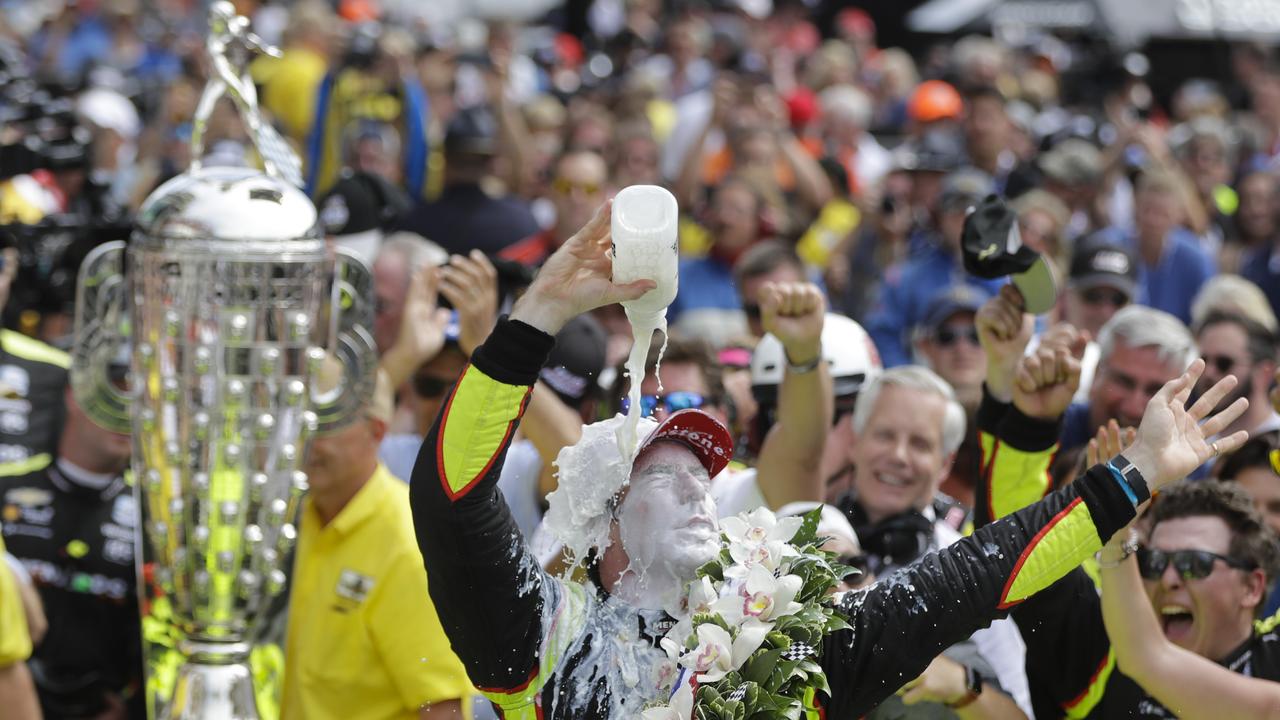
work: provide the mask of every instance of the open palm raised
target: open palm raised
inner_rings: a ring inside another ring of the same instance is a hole
[[[1240,416],[1248,407],[1248,400],[1241,397],[1217,415],[1208,415],[1237,383],[1235,376],[1227,376],[1218,382],[1187,409],[1186,404],[1191,391],[1204,369],[1204,360],[1196,359],[1184,374],[1164,385],[1148,404],[1138,429],[1136,442],[1123,454],[1139,468],[1152,490],[1179,480],[1216,455],[1233,452],[1248,439],[1248,433],[1242,430],[1215,441],[1210,440]]]

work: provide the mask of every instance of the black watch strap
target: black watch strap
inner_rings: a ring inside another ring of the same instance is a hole
[[[1136,466],[1122,454],[1117,454],[1110,464],[1117,471],[1133,491],[1139,504],[1151,498],[1150,490],[1146,480]]]

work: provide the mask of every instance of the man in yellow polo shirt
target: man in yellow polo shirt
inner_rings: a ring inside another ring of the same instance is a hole
[[[41,713],[33,682],[25,662],[33,649],[15,576],[3,559],[5,550],[3,540],[0,535],[0,706],[3,710],[3,716],[17,720],[39,720]]]
[[[314,440],[306,465],[311,488],[303,505],[286,638],[283,720],[450,718],[469,718],[472,687],[441,626],[428,594],[427,577],[416,543],[406,484],[389,473],[376,457],[392,411],[391,387],[380,372],[374,397],[364,416],[343,430]]]

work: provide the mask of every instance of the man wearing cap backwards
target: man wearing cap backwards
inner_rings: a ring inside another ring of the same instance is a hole
[[[637,457],[622,457],[614,435],[617,419],[584,428],[584,441],[561,454],[562,479],[550,513],[565,515],[569,545],[594,544],[591,584],[567,583],[544,574],[525,547],[495,486],[505,450],[556,332],[572,317],[601,305],[639,297],[656,285],[647,279],[619,286],[610,280],[608,206],[548,260],[532,286],[474,355],[423,445],[411,485],[411,501],[420,549],[432,581],[429,590],[444,627],[474,683],[511,718],[635,718],[648,703],[667,701],[676,675],[656,640],[684,610],[677,601],[697,569],[721,548],[708,479],[729,461],[733,445],[726,429],[696,409],[674,414],[661,424],[643,423]],[[1150,494],[1214,454],[1203,438],[1235,419],[1239,406],[1199,424],[1228,388],[1221,384],[1188,411],[1183,402],[1201,366],[1161,390],[1126,454],[1140,472],[1120,481],[1099,465],[1071,485],[904,570],[902,576],[840,599],[838,609],[853,628],[828,634],[817,651],[831,688],[815,697],[806,717],[853,718],[868,711],[910,677],[918,676],[941,649],[972,633],[1076,566],[1128,523]],[[556,497],[570,484],[581,502],[558,510]],[[1245,441],[1241,433],[1219,441],[1216,448],[1228,453]]]

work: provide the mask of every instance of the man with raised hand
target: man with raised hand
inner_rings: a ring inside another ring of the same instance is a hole
[[[1170,489],[1156,506],[1149,549],[1141,550],[1147,560],[1145,588],[1152,606],[1164,619],[1162,630],[1173,643],[1243,673],[1280,679],[1280,651],[1254,633],[1252,623],[1274,564],[1253,539],[1257,534],[1218,492],[1181,484]],[[1026,321],[1017,312],[1001,312],[999,298],[981,318],[984,345],[997,356],[996,366],[1007,366],[1011,356],[1017,367],[1005,377],[991,377],[978,418],[986,472],[978,490],[977,525],[1018,511],[1052,490],[1048,466],[1058,451],[1059,429],[1080,378],[1080,365],[1070,346],[1080,347],[1079,337],[1069,328],[1059,328],[1032,354],[1022,358],[1020,340],[1025,337]],[[1012,611],[1027,646],[1027,673],[1036,717],[1107,718],[1167,718],[1176,716],[1120,669],[1102,620],[1101,603],[1089,569],[1078,569]],[[1225,376],[1197,399],[1183,423],[1225,404],[1235,423],[1250,403],[1243,396],[1224,404],[1237,385],[1235,376]],[[1239,447],[1228,440],[1210,440],[1231,425],[1218,414],[1200,437],[1210,451],[1206,459]],[[1132,472],[1132,451],[1128,448],[1103,464],[1119,481]],[[1099,567],[1124,560],[1115,542],[1097,557]],[[1150,403],[1139,433],[1147,432],[1151,407],[1166,395],[1167,384]],[[1205,362],[1197,360],[1183,377],[1202,377]],[[1192,388],[1185,387],[1172,400],[1185,404]],[[1000,402],[997,393],[1007,393],[1008,402]],[[1183,465],[1183,476],[1195,469]]]
[[[573,316],[599,306],[639,297],[656,285],[646,279],[623,285],[611,282],[608,204],[590,223],[548,259],[535,282],[474,355],[425,441],[411,482],[411,501],[418,541],[431,582],[429,589],[444,628],[474,683],[510,718],[632,718],[683,689],[696,673],[675,673],[658,640],[675,617],[689,613],[680,600],[698,568],[722,550],[708,483],[732,456],[732,440],[723,426],[696,409],[675,413],[661,423],[641,422],[637,456],[623,457],[615,440],[616,419],[584,428],[584,439],[561,455],[562,478],[550,512],[568,516],[566,544],[591,543],[588,584],[550,578],[533,560],[496,488],[499,467],[556,332]],[[1188,409],[1184,403],[1203,366],[1199,364],[1163,388],[1150,403],[1136,442],[1124,451],[1134,470],[1119,479],[1099,464],[1069,486],[866,589],[840,597],[834,609],[851,627],[827,634],[813,651],[830,689],[801,699],[807,718],[860,716],[926,668],[939,652],[1035,594],[1075,567],[1130,521],[1151,494],[1212,456],[1243,444],[1244,432],[1221,439],[1213,449],[1204,439],[1232,422],[1243,409],[1238,403],[1216,417],[1207,416],[1231,385],[1224,380]],[[571,495],[575,506],[556,508]]]

